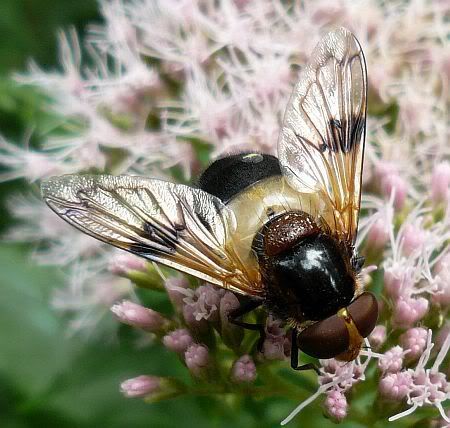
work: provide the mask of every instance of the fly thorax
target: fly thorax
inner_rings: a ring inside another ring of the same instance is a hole
[[[267,254],[260,257],[266,289],[268,306],[282,318],[292,318],[300,321],[309,320],[321,320],[333,314],[350,303],[355,295],[355,276],[348,259],[347,253],[335,238],[322,232],[316,227],[312,226],[308,232],[298,238],[290,247],[285,245],[282,251],[276,254]]]

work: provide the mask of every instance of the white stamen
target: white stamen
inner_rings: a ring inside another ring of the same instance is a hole
[[[306,407],[315,400],[318,396],[322,394],[326,389],[323,389],[323,387],[320,387],[316,392],[307,399],[304,401],[293,410],[293,411],[279,424],[283,426],[290,422],[302,409]]]
[[[339,376],[337,379],[319,387],[317,391],[307,399],[299,405],[279,424],[283,426],[290,422],[302,409],[306,407],[315,400],[318,396],[322,394],[326,391],[348,379],[344,376]]]
[[[445,412],[445,411],[441,403],[442,402],[436,402],[435,405],[438,408],[442,418],[447,422],[450,423],[450,419]]]
[[[417,373],[424,368],[427,363],[430,356],[431,350],[433,348],[434,344],[431,342],[432,338],[432,330],[430,329],[429,328],[428,332],[426,349],[425,350],[421,356],[417,364],[415,372]]]
[[[382,354],[371,351],[364,350],[360,350],[360,355],[365,356],[369,358],[373,357],[376,358],[381,359],[385,356]]]
[[[433,373],[437,372],[439,368],[446,356],[450,347],[450,333],[449,333],[446,338],[440,350],[432,367],[430,371]]]
[[[388,418],[388,421],[391,422],[396,420],[413,413],[419,406],[416,402],[413,406],[403,412],[400,413],[395,415]]]

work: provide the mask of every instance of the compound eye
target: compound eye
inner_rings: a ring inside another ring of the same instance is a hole
[[[378,303],[375,296],[369,292],[364,292],[349,305],[347,309],[351,316],[358,330],[362,337],[366,337],[373,331],[378,319]]]
[[[313,357],[321,359],[327,359],[332,358],[348,350],[349,346],[349,335],[348,330],[343,319],[337,315],[333,315],[308,327],[299,334],[297,338],[299,349]]]

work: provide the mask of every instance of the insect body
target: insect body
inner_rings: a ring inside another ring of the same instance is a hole
[[[293,338],[292,367],[297,368],[298,348],[314,357],[353,360],[358,354],[364,339],[374,328],[378,313],[376,298],[370,293],[362,291],[357,277],[363,262],[354,249],[359,212],[366,112],[366,68],[360,45],[350,32],[341,28],[330,33],[319,43],[294,90],[287,108],[278,144],[278,157],[256,153],[235,154],[216,161],[200,177],[198,188],[147,178],[127,176],[70,175],[51,178],[42,184],[43,197],[49,206],[62,218],[91,236],[153,261],[161,263],[251,298],[249,306],[234,313],[236,317],[260,305],[291,326]]]

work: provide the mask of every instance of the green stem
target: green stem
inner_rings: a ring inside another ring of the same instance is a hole
[[[282,389],[289,392],[286,395],[295,399],[298,399],[299,395],[304,394],[305,392],[309,394],[314,393],[316,388],[312,387],[309,383],[304,382],[301,386],[290,382],[285,381],[279,374],[275,373],[266,365],[262,365],[258,367],[258,372],[265,384],[272,388]]]
[[[207,396],[214,395],[233,394],[248,395],[256,397],[263,397],[282,396],[292,398],[296,400],[308,397],[304,392],[301,394],[296,393],[292,395],[292,388],[284,388],[280,386],[275,386],[271,385],[267,386],[249,386],[238,389],[234,389],[224,386],[202,386],[187,388],[186,393],[190,395],[205,395]]]

